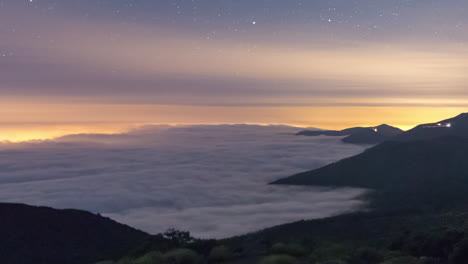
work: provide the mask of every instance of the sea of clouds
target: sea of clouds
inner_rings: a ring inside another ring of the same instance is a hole
[[[341,143],[340,137],[301,137],[293,135],[299,128],[280,126],[225,125],[211,126],[187,126],[183,127],[149,126],[125,134],[111,135],[72,135],[45,142],[13,143],[0,143],[0,201],[51,206],[57,208],[77,208],[99,213],[151,233],[158,233],[170,228],[188,230],[197,237],[218,238],[241,234],[280,224],[306,219],[321,218],[361,208],[364,204],[358,198],[364,191],[357,189],[324,189],[308,187],[274,186],[266,184],[274,180],[300,172],[316,168],[363,151],[366,147]]]

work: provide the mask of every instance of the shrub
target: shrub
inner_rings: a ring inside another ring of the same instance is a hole
[[[139,257],[132,261],[132,264],[157,264],[164,263],[164,259],[162,254],[160,252],[154,251],[149,253],[148,253],[140,257]]]
[[[297,259],[291,256],[287,255],[273,255],[263,258],[260,262],[260,264],[294,264],[298,262]]]
[[[225,246],[217,246],[212,249],[208,257],[209,262],[213,262],[217,263],[225,261],[231,258],[232,254],[230,250]]]
[[[288,255],[298,257],[304,256],[305,255],[307,251],[303,246],[296,244],[289,244],[277,243],[272,246],[271,250],[273,254],[280,255]]]
[[[195,251],[188,249],[176,249],[174,250],[169,252],[164,255],[164,258],[167,264],[195,264],[200,262],[200,257]]]
[[[422,264],[423,262],[416,258],[412,257],[399,257],[397,258],[393,258],[386,261],[382,262],[382,264]]]
[[[218,241],[212,239],[208,240],[206,240],[196,239],[184,248],[192,249],[200,255],[205,256],[209,256],[209,255],[213,248],[217,246],[218,244],[219,246]]]
[[[194,241],[194,238],[192,238],[189,232],[176,230],[174,229],[168,229],[163,235],[164,238],[170,241],[177,246],[184,246]]]
[[[313,263],[326,263],[332,261],[342,261],[348,259],[351,253],[351,249],[348,247],[344,245],[340,244],[326,244],[328,245],[323,245],[315,249],[311,255],[310,256],[310,261]]]
[[[384,259],[383,254],[379,251],[373,248],[360,248],[354,252],[349,262],[352,264],[377,264],[383,261],[384,261]]]

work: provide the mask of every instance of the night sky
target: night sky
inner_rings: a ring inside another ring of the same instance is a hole
[[[232,123],[280,124],[329,128],[343,128],[355,125],[375,125],[385,122],[405,128],[424,122],[449,117],[468,110],[468,2],[464,0],[338,0],[334,1],[254,0],[135,0],[2,0],[0,6],[0,120],[3,130],[0,140],[19,140],[50,137],[70,133],[93,132],[115,132],[144,124],[209,124]]]

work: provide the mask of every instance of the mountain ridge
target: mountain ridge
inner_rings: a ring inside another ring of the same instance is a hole
[[[447,136],[451,136],[468,137],[468,113],[462,113],[455,117],[432,123],[422,124],[419,125],[414,128],[392,138],[391,140],[400,141],[408,141],[428,139],[433,139],[438,137]]]
[[[342,139],[343,142],[351,144],[377,144],[385,141],[403,132],[403,130],[386,124],[383,124],[378,126],[372,127],[354,127],[341,130],[307,130],[301,131],[296,134],[298,136],[347,136]]]
[[[413,206],[420,205],[430,207],[438,207],[444,204],[462,204],[468,201],[468,165],[466,158],[468,154],[468,114],[464,113],[452,118],[446,119],[439,122],[420,125],[409,131],[396,136],[386,141],[368,149],[362,153],[339,161],[314,170],[300,173],[272,182],[272,184],[301,185],[308,185],[334,187],[355,187],[376,190],[372,195],[372,201],[387,206]]]

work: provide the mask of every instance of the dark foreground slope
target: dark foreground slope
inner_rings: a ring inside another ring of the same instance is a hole
[[[59,210],[43,207],[36,207],[18,204],[12,204],[0,203],[0,263],[5,264],[75,264],[81,264],[92,263],[100,260],[119,257],[132,248],[138,245],[149,236],[145,233],[103,217],[88,212],[76,210]]]
[[[390,263],[407,264],[468,264],[468,213],[464,211],[422,213],[417,211],[402,211],[394,212],[375,211],[343,215],[325,219],[296,222],[267,229],[240,237],[227,240],[231,247],[241,247],[251,255],[271,254],[277,244],[290,245],[295,248],[299,247],[308,252],[306,257],[300,257],[305,263],[374,264]]]
[[[297,135],[302,136],[347,136],[342,139],[343,142],[353,144],[377,144],[385,141],[393,137],[403,133],[403,131],[395,127],[384,124],[376,127],[358,127],[350,128],[338,131],[334,130],[324,130],[310,131],[308,130],[297,133]]]

